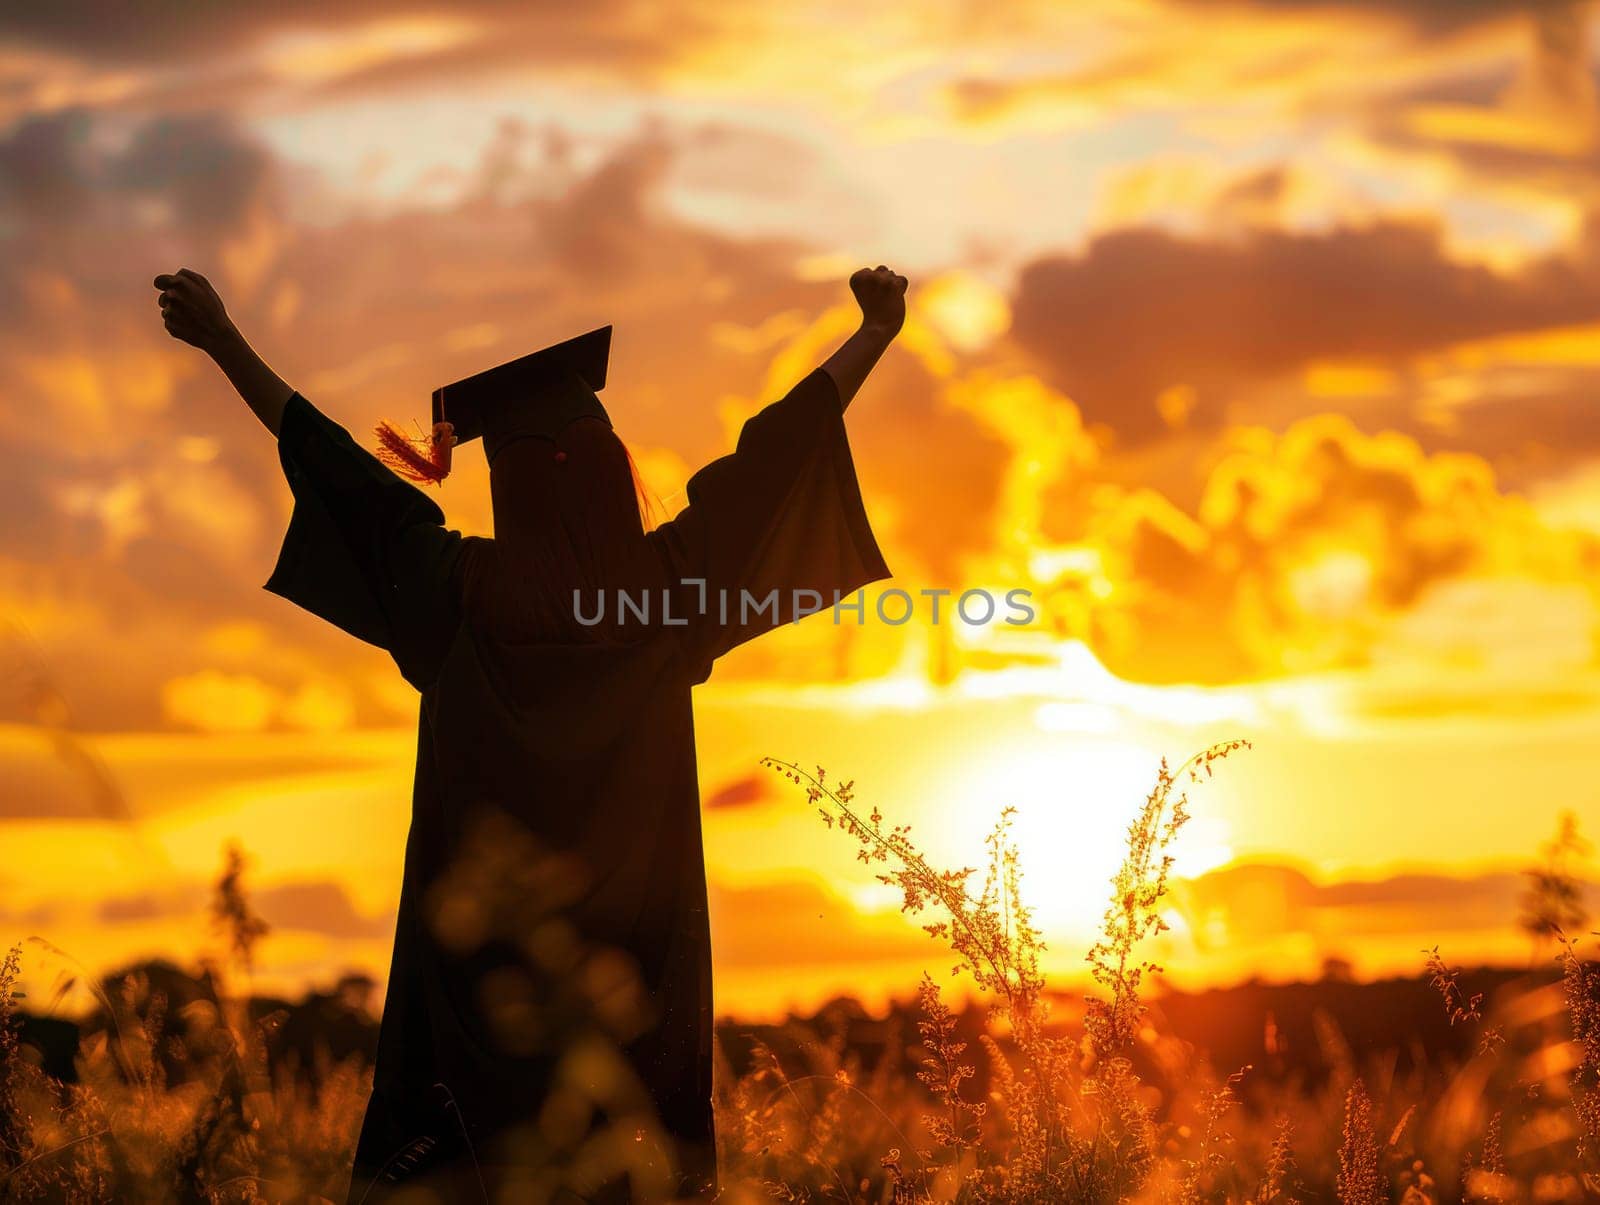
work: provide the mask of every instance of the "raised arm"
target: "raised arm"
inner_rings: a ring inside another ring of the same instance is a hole
[[[904,324],[907,280],[880,264],[876,269],[860,269],[850,277],[850,286],[862,311],[862,325],[822,366],[835,383],[843,408],[847,408],[865,379]]]
[[[154,279],[165,327],[172,336],[209,354],[250,408],[275,437],[279,432],[285,405],[294,392],[256,353],[232,322],[219,295],[203,275],[183,267],[174,274],[161,274]]]

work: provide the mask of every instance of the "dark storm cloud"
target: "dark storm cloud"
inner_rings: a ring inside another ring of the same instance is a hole
[[[1129,439],[1148,438],[1162,427],[1154,399],[1169,386],[1191,386],[1212,413],[1239,388],[1282,376],[1317,360],[1343,358],[1399,360],[1469,339],[1600,319],[1600,275],[1564,258],[1545,259],[1514,275],[1450,259],[1434,226],[1388,221],[1315,234],[1256,229],[1233,241],[1200,241],[1148,228],[1119,231],[1096,238],[1082,254],[1037,259],[1021,273],[1015,301],[1014,334],[1093,421],[1105,423]]]

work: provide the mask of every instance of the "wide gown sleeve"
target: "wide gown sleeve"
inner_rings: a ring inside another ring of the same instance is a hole
[[[294,497],[294,508],[277,564],[264,587],[362,640],[388,650],[409,683],[423,691],[434,681],[461,619],[455,571],[464,545],[459,533],[444,529],[442,510],[418,489],[399,478],[297,392],[286,405],[279,433],[279,458]]]
[[[687,621],[682,630],[702,681],[718,656],[761,633],[833,604],[869,583],[890,576],[868,521],[851,457],[838,390],[830,375],[820,368],[744,424],[735,451],[704,466],[687,484],[688,507],[652,534],[673,578],[676,614]]]

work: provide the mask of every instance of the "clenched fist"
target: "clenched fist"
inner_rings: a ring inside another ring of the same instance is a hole
[[[154,285],[160,292],[158,299],[166,330],[175,338],[209,352],[235,333],[235,329],[218,294],[204,276],[187,268],[180,268],[176,273],[159,275],[154,280]]]
[[[874,269],[861,268],[850,277],[849,285],[863,313],[863,325],[885,333],[891,337],[898,333],[904,322],[906,313],[905,296],[908,284],[907,278],[880,264]]]

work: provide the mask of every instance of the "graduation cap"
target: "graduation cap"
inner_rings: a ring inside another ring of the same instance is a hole
[[[490,460],[505,444],[527,436],[554,438],[569,422],[585,416],[611,422],[596,395],[606,383],[612,327],[608,325],[436,389],[432,394],[433,431],[427,439],[410,438],[391,423],[381,423],[376,430],[379,457],[399,474],[413,481],[438,483],[450,470],[451,445],[482,437]]]

